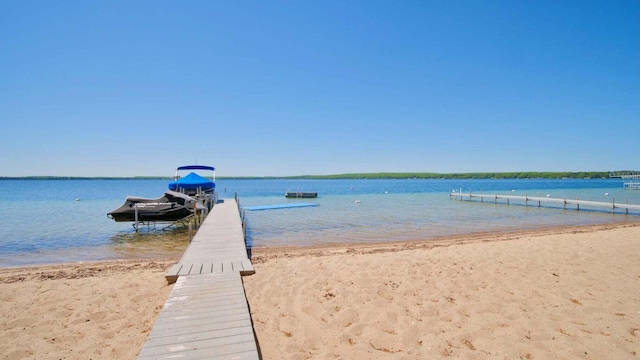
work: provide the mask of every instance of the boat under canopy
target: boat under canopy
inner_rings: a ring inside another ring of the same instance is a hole
[[[117,222],[126,222],[139,220],[139,222],[156,221],[175,221],[183,219],[193,214],[196,206],[196,200],[188,195],[178,192],[172,191],[168,191],[161,197],[156,199],[128,196],[122,206],[108,213],[108,216]]]
[[[186,166],[177,167],[176,173],[174,177],[174,181],[170,182],[168,185],[169,190],[181,192],[191,196],[203,193],[212,193],[215,189],[215,168],[210,166],[190,165]],[[190,172],[187,176],[181,177],[177,174],[182,170],[208,170],[214,172],[213,181],[208,179],[193,172]]]

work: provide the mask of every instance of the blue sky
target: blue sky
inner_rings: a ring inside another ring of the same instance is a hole
[[[118,176],[171,175],[176,166],[195,163],[215,166],[219,176],[265,176],[370,172],[604,171],[640,168],[640,1],[346,1],[3,1],[0,10],[0,176],[54,175],[59,176]]]

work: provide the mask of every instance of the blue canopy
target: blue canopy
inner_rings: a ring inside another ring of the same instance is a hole
[[[216,184],[212,181],[192,172],[187,175],[168,184],[169,189],[174,191],[179,188],[188,189],[196,189],[200,188],[203,190],[214,189]]]
[[[213,171],[216,169],[215,168],[211,166],[193,165],[188,165],[186,166],[181,166],[177,168],[177,171],[182,170],[208,170]]]

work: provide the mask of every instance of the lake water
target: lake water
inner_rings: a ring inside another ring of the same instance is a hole
[[[625,221],[640,221],[640,215],[637,211],[626,215],[622,209],[613,214],[607,210],[596,211],[581,206],[581,211],[565,210],[560,207],[546,207],[511,205],[450,200],[449,194],[453,189],[478,192],[565,198],[621,203],[640,204],[640,191],[623,190],[620,179],[548,180],[416,180],[224,180],[217,180],[217,190],[221,198],[233,198],[236,192],[242,206],[283,204],[301,202],[319,204],[315,207],[254,211],[247,211],[249,245],[253,247],[278,246],[307,246],[324,244],[426,239],[442,236],[491,231],[507,231],[555,226],[601,224]],[[106,213],[120,206],[127,195],[157,198],[165,191],[168,180],[2,180],[0,184],[0,267],[114,259],[153,258],[181,255],[188,243],[188,231],[183,228],[162,229],[161,225],[143,229],[136,234],[130,223],[117,223],[107,217]],[[317,191],[320,197],[313,199],[285,199],[285,191]]]

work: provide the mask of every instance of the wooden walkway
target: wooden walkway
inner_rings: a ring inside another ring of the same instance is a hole
[[[248,258],[242,225],[237,203],[234,199],[227,199],[222,203],[216,204],[199,229],[179,262],[169,270],[166,276],[169,283],[173,283],[180,276],[210,273],[239,272],[243,275],[249,275],[255,273],[254,269]]]
[[[199,229],[178,264],[171,268],[166,276],[169,283],[176,282],[167,301],[138,357],[139,360],[160,359],[260,359],[257,343],[243,286],[241,276],[254,273],[253,266],[248,259],[242,226],[236,201],[227,199],[222,203],[216,204]]]
[[[506,204],[510,204],[510,200],[514,200],[522,202],[527,206],[531,202],[537,203],[538,207],[543,203],[547,203],[562,204],[564,209],[569,205],[574,205],[578,211],[581,205],[584,207],[601,208],[609,209],[613,212],[617,209],[625,209],[625,213],[628,214],[629,210],[636,210],[640,211],[640,205],[627,204],[623,203],[615,203],[614,199],[610,202],[600,202],[575,199],[543,197],[538,197],[511,195],[485,194],[453,192],[451,192],[450,197],[459,200],[464,200],[473,201],[473,198],[477,198],[483,201],[486,199],[495,203],[499,200],[506,200]]]

